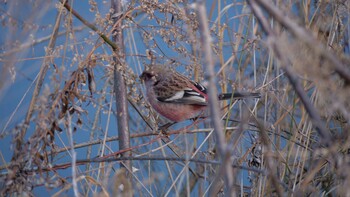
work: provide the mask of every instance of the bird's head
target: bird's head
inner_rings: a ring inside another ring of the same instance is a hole
[[[152,82],[153,85],[159,82],[159,80],[164,79],[162,78],[167,77],[169,72],[173,72],[166,66],[158,65],[152,65],[150,66],[145,68],[145,69],[140,76],[139,76],[141,80],[142,80],[146,83],[148,83]]]

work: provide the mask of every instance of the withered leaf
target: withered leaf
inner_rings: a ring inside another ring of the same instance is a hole
[[[95,81],[94,74],[91,68],[87,68],[86,70],[88,77],[88,82],[90,94],[93,95],[93,94],[96,90],[96,85]]]

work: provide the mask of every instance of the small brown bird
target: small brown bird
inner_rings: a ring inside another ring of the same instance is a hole
[[[195,118],[206,110],[208,103],[207,89],[199,83],[191,80],[166,66],[154,65],[144,70],[140,77],[145,82],[147,99],[151,105],[158,113],[172,121],[177,122]],[[227,93],[218,95],[218,100],[239,99],[248,97],[253,98],[260,98],[260,93],[244,93],[237,92],[233,93]]]

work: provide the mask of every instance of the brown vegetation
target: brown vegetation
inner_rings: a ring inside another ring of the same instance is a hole
[[[1,145],[0,187],[1,196],[32,196],[46,194],[57,196],[65,195],[86,196],[157,196],[178,195],[211,196],[215,195],[274,196],[343,196],[350,193],[349,123],[350,119],[350,2],[345,0],[325,1],[269,1],[265,0],[196,2],[178,1],[112,1],[113,10],[109,1],[92,1],[87,2],[34,0],[25,2],[14,0],[2,2],[1,10],[2,34],[0,91],[1,121],[0,129]],[[142,85],[138,77],[145,65],[154,63],[170,65],[197,81],[208,81],[207,87],[219,92],[228,92],[240,89],[261,92],[262,99],[250,99],[221,103],[222,113],[213,101],[208,117],[169,126],[160,126],[168,123],[152,109],[144,98]],[[28,88],[23,93],[19,87]]]

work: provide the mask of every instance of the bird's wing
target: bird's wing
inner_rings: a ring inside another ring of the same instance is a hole
[[[202,85],[196,82],[191,81],[190,84],[186,84],[184,87],[184,84],[179,84],[178,88],[172,88],[173,91],[168,91],[167,94],[159,95],[158,95],[157,99],[162,102],[175,103],[187,104],[198,105],[202,105],[204,106],[208,104],[207,102],[206,95],[206,88]]]

